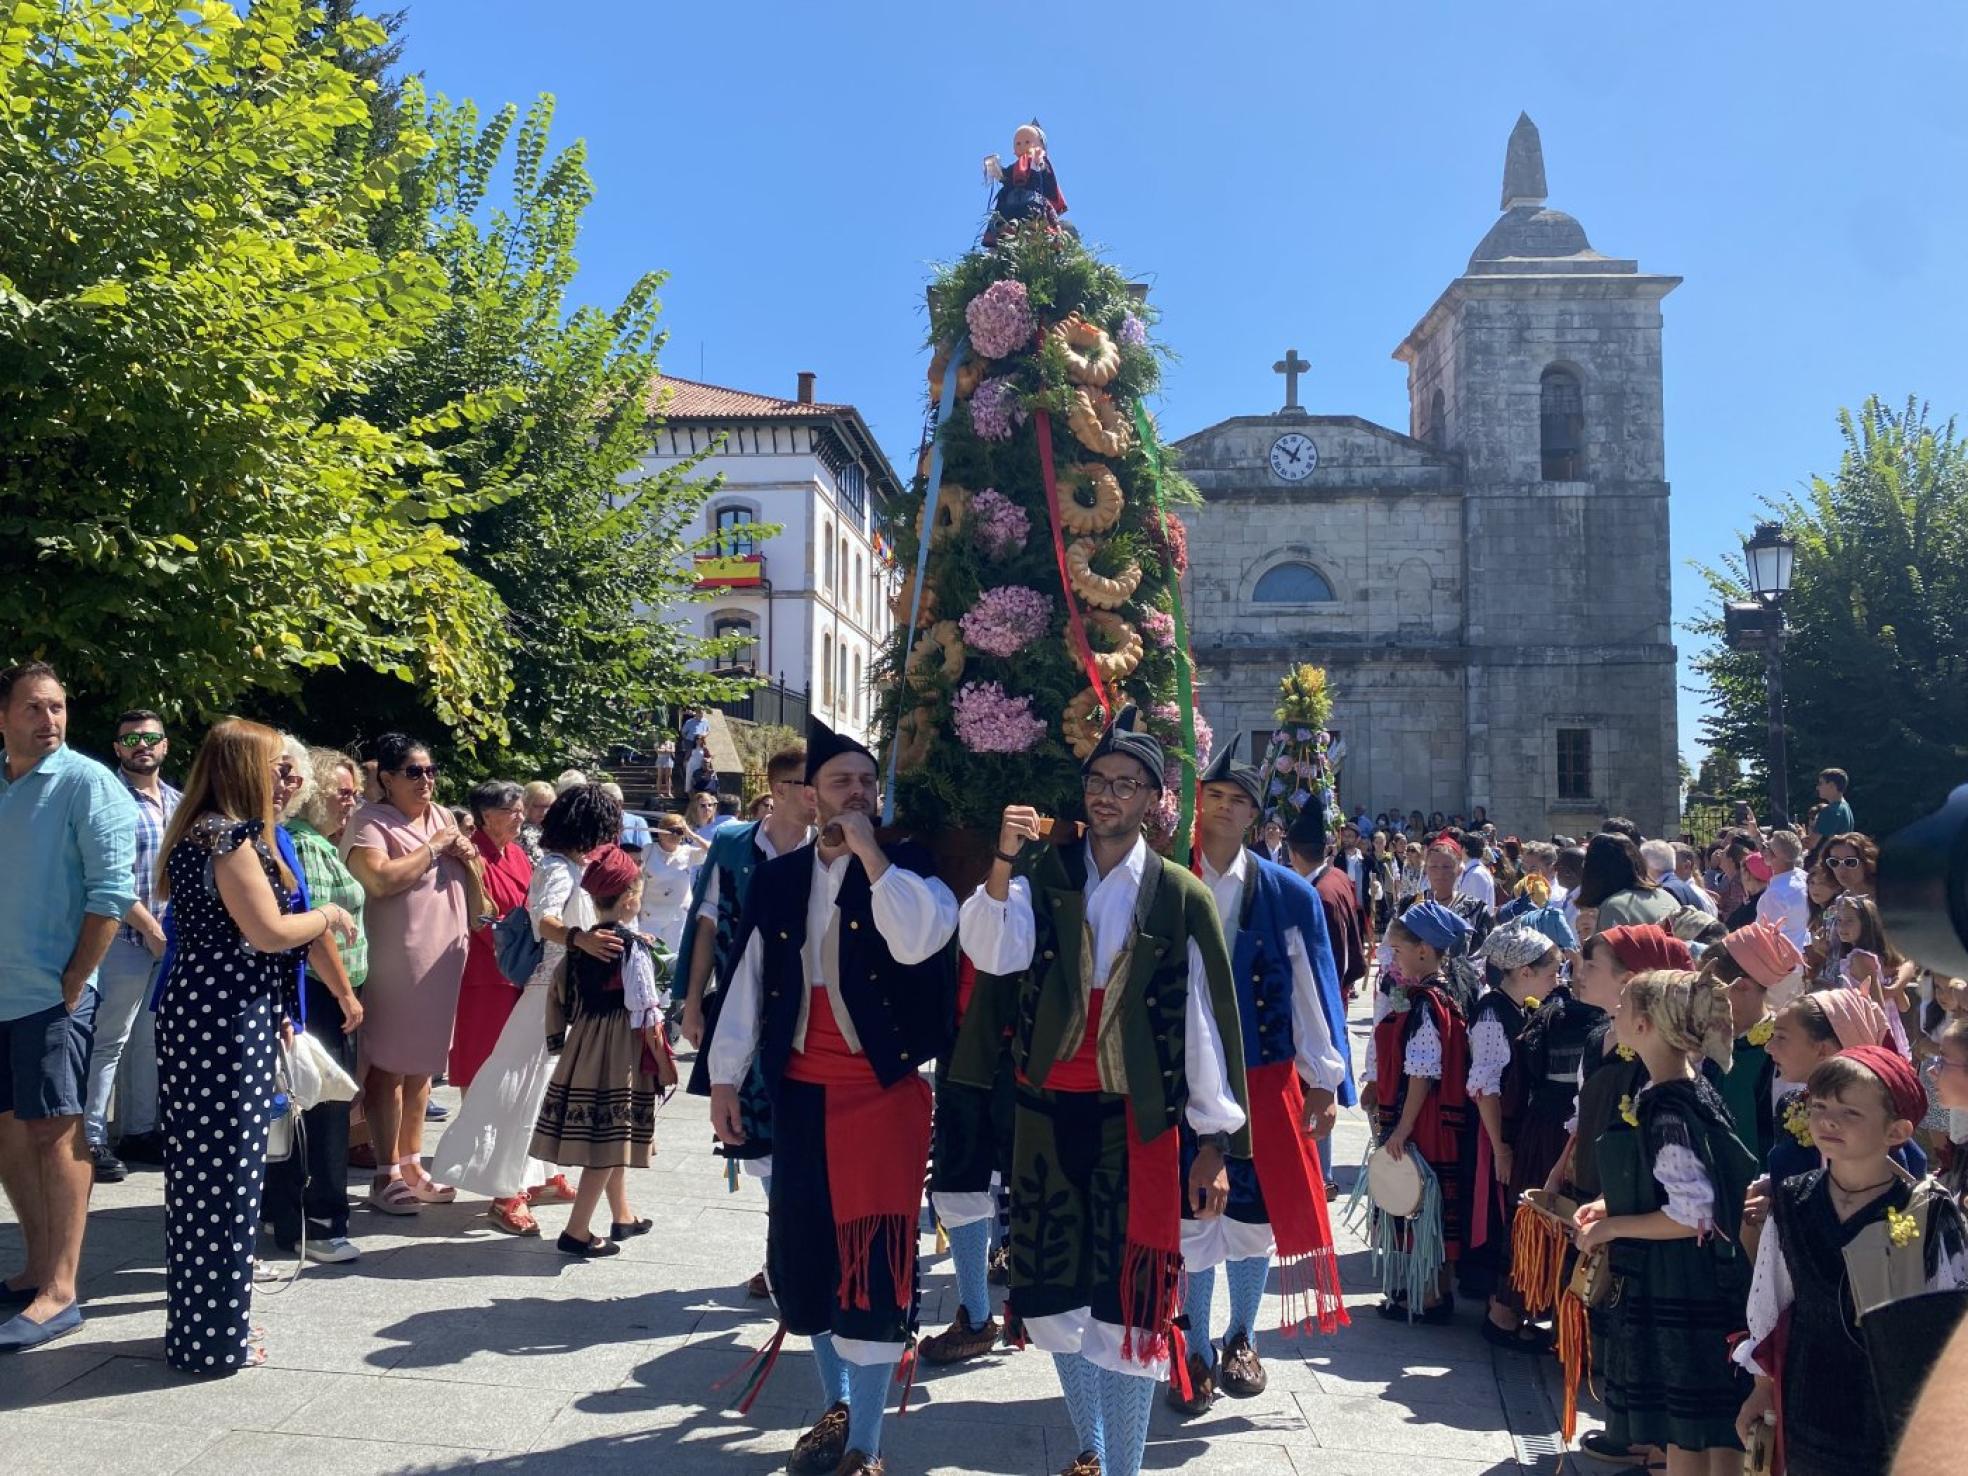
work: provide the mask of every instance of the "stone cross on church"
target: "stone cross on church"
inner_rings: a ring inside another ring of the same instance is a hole
[[[1298,377],[1312,366],[1299,357],[1296,348],[1289,348],[1285,358],[1273,364],[1273,371],[1285,376],[1287,387],[1286,402],[1279,414],[1301,415],[1305,413],[1298,399]]]

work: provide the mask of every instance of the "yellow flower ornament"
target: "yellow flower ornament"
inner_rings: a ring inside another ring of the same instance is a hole
[[[1765,1046],[1772,1036],[1774,1028],[1774,1017],[1765,1016],[1749,1029],[1746,1038],[1751,1045],[1760,1047]]]
[[[1803,1147],[1815,1147],[1815,1141],[1809,1126],[1809,1110],[1806,1098],[1801,1093],[1785,1106],[1783,1127]]]
[[[1523,1002],[1523,1009],[1527,1011],[1534,1011],[1540,1007],[1541,1001],[1537,996],[1527,996]]]
[[[1636,1053],[1631,1047],[1623,1044],[1617,1046],[1616,1050],[1619,1060],[1630,1062],[1636,1058]]]
[[[1626,1095],[1621,1098],[1618,1109],[1621,1119],[1630,1126],[1638,1127],[1639,1120],[1632,1095]]]
[[[1910,1213],[1889,1207],[1886,1212],[1887,1232],[1891,1247],[1896,1249],[1905,1247],[1916,1239],[1919,1233],[1918,1220]]]

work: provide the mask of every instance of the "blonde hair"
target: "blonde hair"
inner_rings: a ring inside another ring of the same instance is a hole
[[[283,823],[296,816],[305,814],[308,806],[315,798],[317,786],[312,757],[306,744],[292,734],[283,732],[279,735],[284,755],[293,766],[302,783],[300,788],[276,818]]]
[[[261,820],[265,839],[285,886],[294,887],[295,879],[273,847],[273,764],[282,752],[282,736],[274,730],[249,720],[224,719],[212,727],[198,749],[180,801],[159,845],[154,895],[161,902],[170,896],[168,861],[174,848],[204,816],[216,814],[235,821]]]
[[[363,777],[359,766],[349,755],[336,750],[320,747],[307,749],[308,771],[311,776],[311,785],[304,788],[301,810],[302,818],[324,835],[328,835],[336,818],[331,812],[332,793],[337,776],[345,771],[355,780],[359,797]]]
[[[1726,984],[1709,971],[1651,970],[1635,974],[1623,988],[1628,1007],[1646,1018],[1669,1046],[1692,1057],[1699,1052],[1726,1072],[1732,1064],[1735,1032]]]

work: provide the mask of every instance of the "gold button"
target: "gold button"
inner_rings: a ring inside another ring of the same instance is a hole
[[[850,920],[849,925],[850,930],[858,930],[858,920]]]

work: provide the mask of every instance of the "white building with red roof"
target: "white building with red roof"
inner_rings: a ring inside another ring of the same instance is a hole
[[[748,645],[728,663],[810,696],[812,712],[837,730],[865,740],[872,720],[870,676],[877,651],[893,627],[888,601],[893,576],[874,536],[881,512],[903,487],[856,407],[814,399],[814,374],[802,372],[794,399],[784,399],[667,376],[657,381],[651,402],[662,421],[643,464],[653,473],[703,454],[696,475],[722,479],[703,511],[702,533],[719,535],[718,555],[697,560],[700,585],[715,592],[710,600],[670,612],[700,635],[743,635]],[[749,531],[765,524],[780,528],[768,538]],[[779,709],[760,706],[759,718],[773,721]]]

